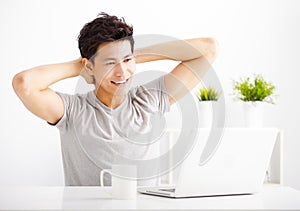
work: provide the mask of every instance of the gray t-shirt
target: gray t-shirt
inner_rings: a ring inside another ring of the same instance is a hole
[[[108,108],[96,97],[93,90],[85,94],[77,94],[73,95],[58,93],[61,97],[64,103],[65,109],[64,115],[56,125],[60,132],[63,163],[66,185],[87,186],[100,185],[99,177],[101,169],[110,169],[112,164],[121,164],[122,160],[140,160],[152,158],[158,154],[157,145],[151,144],[161,132],[160,130],[164,128],[163,113],[169,111],[170,107],[163,76],[144,85],[132,88],[123,102],[115,109]],[[138,181],[138,185],[155,185],[155,179]],[[104,182],[105,185],[111,185],[110,177],[105,173]]]

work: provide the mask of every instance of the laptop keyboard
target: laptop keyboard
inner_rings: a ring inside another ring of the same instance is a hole
[[[165,189],[158,189],[161,191],[174,192],[175,192],[175,188],[171,188],[167,189],[163,188]]]

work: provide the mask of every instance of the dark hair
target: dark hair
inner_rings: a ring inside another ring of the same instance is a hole
[[[100,44],[107,42],[114,41],[122,39],[129,40],[131,45],[131,51],[133,52],[134,45],[134,41],[132,36],[133,32],[133,27],[129,25],[125,22],[124,18],[119,18],[115,16],[111,16],[106,13],[102,12],[98,16],[97,18],[90,22],[84,25],[79,34],[78,39],[79,48],[82,58],[93,59],[92,57],[95,55]]]

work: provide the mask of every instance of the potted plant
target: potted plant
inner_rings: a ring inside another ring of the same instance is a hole
[[[242,78],[238,81],[233,79],[234,86],[233,84],[234,94],[240,101],[241,99],[244,103],[245,121],[247,127],[262,127],[262,106],[266,103],[274,104],[274,94],[275,86],[271,83],[266,81],[262,75],[256,75],[251,79],[250,77]]]
[[[202,127],[211,127],[212,123],[213,115],[213,111],[212,107],[214,106],[211,104],[218,100],[219,94],[219,92],[213,88],[211,87],[207,87],[209,88],[199,88],[197,93],[196,94],[197,97],[199,101],[199,126]]]

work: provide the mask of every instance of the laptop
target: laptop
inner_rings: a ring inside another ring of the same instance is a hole
[[[216,196],[250,194],[259,192],[264,182],[266,173],[277,137],[280,130],[273,128],[225,128],[221,130],[220,136],[217,141],[213,139],[213,134],[219,133],[206,129],[201,129],[197,130],[196,142],[186,157],[176,169],[178,172],[177,180],[174,186],[150,187],[139,187],[138,192],[145,194],[175,198],[193,197]],[[202,155],[206,155],[204,159]]]

